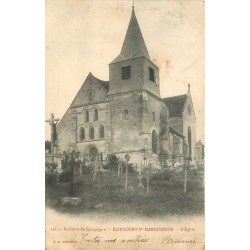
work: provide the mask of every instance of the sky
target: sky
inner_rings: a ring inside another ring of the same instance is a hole
[[[46,13],[45,22],[46,27],[45,40],[46,45],[45,54],[46,58],[45,73],[46,102],[45,115],[49,119],[50,113],[54,113],[55,117],[61,119],[85,80],[89,72],[101,80],[108,80],[108,64],[119,55],[130,19],[133,0],[46,0]],[[161,97],[168,97],[187,93],[189,83],[191,86],[191,91],[196,117],[196,139],[204,141],[204,2],[200,0],[134,0],[135,11],[151,60],[160,68],[160,87]],[[50,126],[46,124],[45,131],[46,139],[50,141]]]

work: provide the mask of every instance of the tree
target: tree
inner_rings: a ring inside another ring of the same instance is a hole
[[[51,142],[48,140],[46,140],[45,143],[45,150],[49,150],[49,153],[51,153]]]
[[[117,170],[118,164],[118,160],[117,156],[113,154],[109,154],[108,156],[107,154],[106,161],[106,169],[111,169],[113,172],[113,170]]]

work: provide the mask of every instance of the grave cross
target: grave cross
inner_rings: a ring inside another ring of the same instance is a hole
[[[125,185],[125,191],[128,191],[128,164],[130,157],[129,153],[128,155],[127,153],[124,157],[126,161],[126,170]]]
[[[189,166],[190,168],[190,163],[192,159],[191,151],[190,150],[190,145],[188,148],[188,156],[187,161],[184,165],[184,194],[186,194],[187,190],[187,177],[188,179],[187,172]]]
[[[59,120],[59,118],[54,118],[54,114],[52,113],[51,112],[50,119],[44,121],[47,122],[50,124],[51,128],[51,149],[52,163],[54,163],[54,152],[55,140],[55,136],[54,132],[55,134],[54,126],[56,126]]]

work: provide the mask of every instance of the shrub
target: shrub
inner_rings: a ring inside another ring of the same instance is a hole
[[[56,184],[57,180],[57,174],[56,167],[57,169],[57,164],[53,163],[46,163],[45,166],[45,184],[49,185]]]
[[[109,154],[108,156],[107,154],[106,160],[106,164],[102,167],[106,170],[117,170],[118,166],[118,158],[117,156],[113,154]]]

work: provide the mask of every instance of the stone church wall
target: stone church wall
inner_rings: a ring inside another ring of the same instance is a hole
[[[120,94],[110,96],[111,116],[110,126],[111,132],[111,143],[112,147],[111,148],[112,152],[117,152],[136,151],[142,148],[143,142],[143,138],[139,136],[141,128],[140,104],[140,96],[139,92],[136,91]]]
[[[156,97],[144,90],[140,91],[136,91],[120,94],[109,96],[110,100],[111,116],[110,124],[111,138],[111,145],[110,152],[123,154],[124,153],[129,153],[136,162],[142,157],[141,151],[145,148],[149,157],[155,161],[159,160],[157,154],[152,154],[152,133],[155,129],[157,136],[157,152],[162,149],[162,139],[167,140],[168,126],[167,122],[168,112],[166,106]],[[128,112],[126,116],[125,112]]]
[[[141,58],[134,59],[128,60],[122,62],[110,64],[109,69],[109,83],[110,85],[108,94],[110,95],[139,90],[143,85],[143,68],[144,64],[143,63],[145,59],[141,57]],[[126,66],[130,66],[131,70],[131,75],[129,79],[122,80],[121,76],[121,68],[124,67],[128,67]]]
[[[107,125],[107,121],[109,117],[107,117],[107,112],[109,108],[109,107],[108,103],[104,102],[106,103],[93,104],[88,106],[83,107],[79,107],[77,110],[77,150],[78,150],[82,153],[88,154],[90,147],[96,147],[98,151],[98,152],[102,152],[106,151],[106,141],[108,137],[109,139],[109,129]],[[82,126],[85,130],[85,138],[82,142],[80,139],[80,129]],[[94,126],[94,139],[89,138],[89,130],[90,126]],[[104,138],[100,138],[100,126],[104,126]],[[95,114],[94,110],[97,109],[98,111],[98,119],[96,122],[94,118]],[[86,117],[85,112],[89,110],[89,122],[86,122]]]
[[[57,127],[57,143],[59,146],[59,147],[58,151],[62,153],[64,151],[72,150],[74,148],[76,140],[76,123],[75,114],[74,110],[68,109],[63,118],[60,122]]]
[[[189,104],[192,108],[191,97],[188,97],[185,107],[184,111],[183,112],[183,134],[186,138],[187,140],[188,136],[188,127],[192,128],[191,129],[191,133],[192,149],[192,155],[193,159],[195,157],[195,153],[196,137],[196,121],[193,109],[191,109],[191,113],[188,112],[188,108]]]

